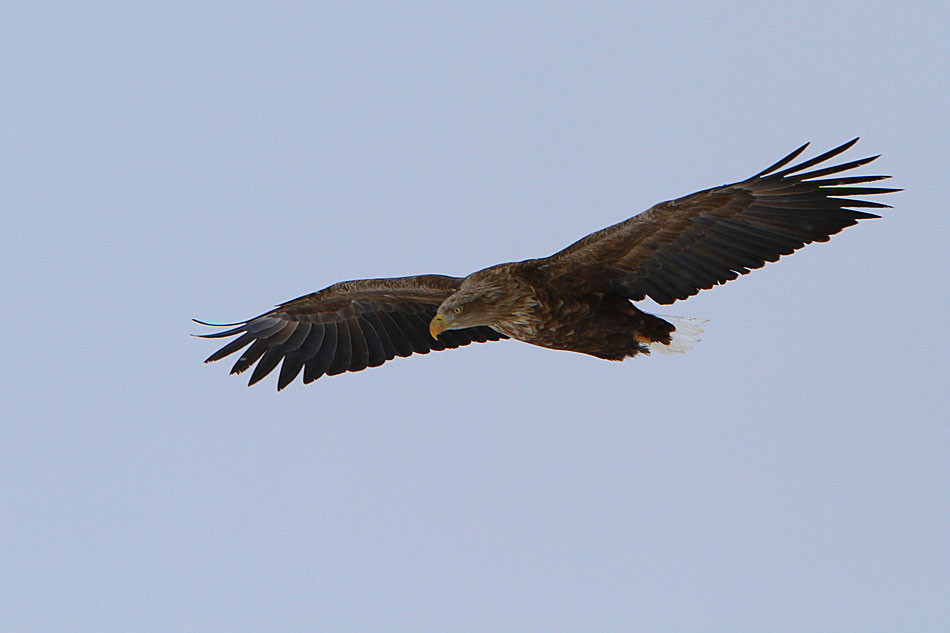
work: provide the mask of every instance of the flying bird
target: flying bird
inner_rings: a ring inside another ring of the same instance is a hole
[[[787,168],[808,147],[808,143],[750,178],[661,203],[633,217],[589,235],[551,256],[491,266],[462,278],[433,274],[405,277],[344,281],[282,304],[270,311],[238,324],[200,324],[231,329],[201,336],[205,338],[237,337],[205,360],[212,363],[246,348],[230,371],[241,374],[256,363],[248,384],[257,383],[281,364],[276,389],[287,387],[302,370],[304,384],[329,375],[379,366],[390,359],[509,338],[552,349],[573,351],[616,362],[642,353],[686,351],[697,338],[704,320],[655,315],[639,310],[632,302],[649,297],[659,304],[670,304],[764,266],[812,242],[824,242],[844,228],[878,216],[856,208],[891,208],[884,204],[853,197],[890,193],[900,189],[865,186],[890,176],[875,175],[839,176],[876,160],[876,156],[806,171],[852,148],[858,138],[825,153]]]

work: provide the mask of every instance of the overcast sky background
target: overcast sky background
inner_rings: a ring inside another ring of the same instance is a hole
[[[5,3],[0,11],[2,264],[3,270],[0,479],[0,631],[946,631],[950,625],[950,452],[948,370],[947,166],[950,161],[950,4],[935,2],[745,4],[587,3]],[[665,199],[750,176],[807,140],[817,153],[859,135],[864,138],[845,158],[884,154],[862,173],[893,174],[892,211],[745,277],[659,312],[710,318],[703,341],[686,356],[638,358],[621,364],[506,341],[393,361],[380,368],[275,390],[275,374],[251,389],[223,363],[201,364],[215,348],[189,320],[237,321],[339,280],[436,272],[460,276],[494,263],[544,255]]]

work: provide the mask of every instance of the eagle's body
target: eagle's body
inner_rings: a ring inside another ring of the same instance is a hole
[[[814,241],[823,241],[861,219],[879,217],[852,208],[882,208],[888,205],[850,197],[894,192],[899,190],[855,185],[883,179],[888,176],[826,177],[867,164],[873,157],[802,173],[850,148],[858,139],[781,172],[807,145],[751,178],[659,204],[645,212],[594,233],[548,257],[492,266],[462,278],[434,275],[342,282],[286,303],[232,329],[204,337],[239,336],[207,359],[210,363],[247,347],[231,371],[238,374],[257,362],[249,382],[256,383],[282,362],[277,388],[282,389],[302,371],[304,383],[329,375],[376,366],[394,357],[458,347],[472,343],[511,338],[547,348],[578,352],[613,361],[652,351],[684,351],[698,332],[698,320],[649,315],[631,303],[648,297],[664,305],[735,278]]]
[[[505,300],[493,303],[485,324],[510,338],[552,349],[578,352],[609,360],[620,360],[648,350],[645,344],[652,342],[669,344],[674,326],[660,318],[641,311],[617,292],[588,291],[558,282],[557,272],[550,269],[541,258],[497,265],[474,273],[462,281],[459,292],[463,298],[470,287],[480,294],[489,286],[508,289]]]

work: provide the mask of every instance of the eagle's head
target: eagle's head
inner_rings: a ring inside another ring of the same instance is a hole
[[[529,295],[513,273],[511,264],[503,264],[472,273],[463,280],[458,290],[444,301],[439,307],[435,316],[430,323],[430,332],[434,339],[445,330],[460,329],[479,326],[487,326],[499,329],[522,313],[529,303]]]

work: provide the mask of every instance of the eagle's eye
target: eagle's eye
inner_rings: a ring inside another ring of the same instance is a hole
[[[453,308],[453,312],[456,314],[460,314],[462,312],[462,308],[461,306],[457,306]]]

